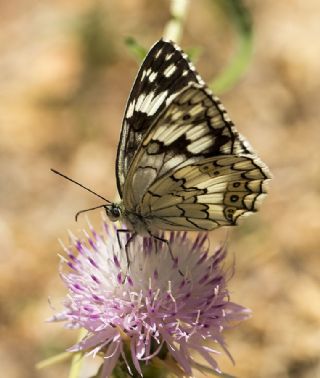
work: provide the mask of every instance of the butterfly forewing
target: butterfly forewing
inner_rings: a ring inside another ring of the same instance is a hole
[[[190,83],[204,84],[203,80],[199,76],[185,54],[181,50],[178,46],[171,42],[160,40],[152,47],[141,66],[135,81],[128,100],[123,122],[120,140],[118,147],[116,169],[117,182],[119,193],[122,197],[123,188],[131,161],[133,160],[136,150],[144,136],[160,113],[180,91]]]
[[[131,211],[135,211],[144,194],[153,183],[169,172],[190,164],[197,162],[209,157],[238,152],[243,152],[239,136],[225,111],[216,101],[208,89],[198,84],[191,83],[178,94],[154,122],[144,137],[135,155],[126,179],[123,196],[125,207]]]

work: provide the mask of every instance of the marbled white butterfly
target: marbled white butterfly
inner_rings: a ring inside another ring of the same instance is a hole
[[[256,211],[259,203],[266,193],[266,182],[270,177],[267,166],[259,159],[247,141],[238,133],[219,99],[211,93],[185,54],[175,43],[161,39],[150,50],[141,66],[130,94],[125,113],[117,155],[116,168],[117,186],[122,202],[103,205],[109,218],[113,221],[122,221],[128,228],[136,233],[153,235],[159,230],[191,230],[196,231],[211,230],[220,226],[236,225],[239,219]]]

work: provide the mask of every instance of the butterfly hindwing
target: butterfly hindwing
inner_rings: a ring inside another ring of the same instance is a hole
[[[266,166],[256,156],[246,156],[228,155],[205,159],[200,162],[186,166],[168,174],[153,183],[141,201],[141,214],[146,220],[151,219],[152,228],[158,229],[187,230],[210,230],[220,226],[236,224],[240,218],[258,210],[259,204],[266,192],[265,181],[269,176]]]
[[[171,42],[160,40],[150,50],[140,68],[129,97],[124,117],[117,155],[116,171],[118,190],[121,197],[127,173],[136,151],[144,136],[160,113],[180,91],[192,82],[204,85],[204,82],[196,72],[192,64],[178,46]]]

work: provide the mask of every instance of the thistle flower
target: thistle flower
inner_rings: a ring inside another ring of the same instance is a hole
[[[230,301],[226,283],[228,274],[222,266],[226,253],[225,248],[218,248],[214,254],[209,255],[209,241],[206,234],[199,234],[195,241],[188,240],[186,232],[170,233],[169,239],[172,255],[166,243],[157,241],[150,237],[135,236],[128,243],[127,238],[121,238],[120,244],[114,227],[104,221],[103,230],[100,235],[90,226],[90,235],[85,232],[85,240],[80,240],[71,235],[71,246],[65,249],[68,258],[63,258],[61,276],[69,292],[64,304],[65,310],[50,320],[66,320],[66,326],[72,328],[84,328],[88,333],[81,341],[69,349],[69,351],[82,351],[94,355],[100,354],[105,358],[99,377],[109,377],[117,364],[125,364],[130,374],[135,370],[142,376],[145,367],[157,361],[171,366],[175,365],[183,375],[191,376],[193,367],[197,365],[192,356],[192,352],[198,352],[216,372],[221,372],[212,354],[220,353],[212,348],[212,344],[219,344],[229,356],[222,334],[223,330],[248,317],[250,311]]]

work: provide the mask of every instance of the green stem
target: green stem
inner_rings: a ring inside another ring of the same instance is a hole
[[[151,365],[145,365],[141,364],[142,372],[143,374],[143,378],[165,378],[169,376],[169,372],[165,369],[156,367]],[[118,364],[115,368],[112,373],[112,377],[115,378],[141,378],[141,376],[134,368],[133,371],[133,375],[129,375],[128,371],[125,365]]]
[[[187,12],[190,0],[171,0],[170,5],[170,13],[171,17],[164,27],[163,36],[165,38],[179,43],[182,37],[183,31],[183,27]]]
[[[83,353],[81,352],[77,352],[79,353],[75,353],[72,359],[70,370],[68,378],[78,378],[82,366],[83,360]],[[80,341],[87,333],[87,331],[86,330],[82,328],[79,333],[78,337],[78,341]]]
[[[242,0],[217,0],[220,5],[226,12],[232,21],[237,33],[238,41],[238,45],[235,53],[231,61],[218,77],[214,79],[210,82],[209,87],[213,89],[215,93],[221,93],[226,91],[235,85],[235,84],[244,73],[248,67],[252,55],[253,47],[253,32],[251,16],[247,8],[243,4]]]
[[[75,354],[72,359],[71,366],[68,378],[78,378],[82,365],[83,360],[83,356],[82,353],[75,353]]]
[[[163,36],[166,39],[174,41],[178,43],[182,36],[183,31],[183,27],[190,0],[171,0],[170,5],[170,18],[164,27]],[[149,50],[144,47],[134,38],[130,36],[126,37],[124,41],[127,47],[138,60],[138,61],[142,61],[145,57],[148,51]]]

